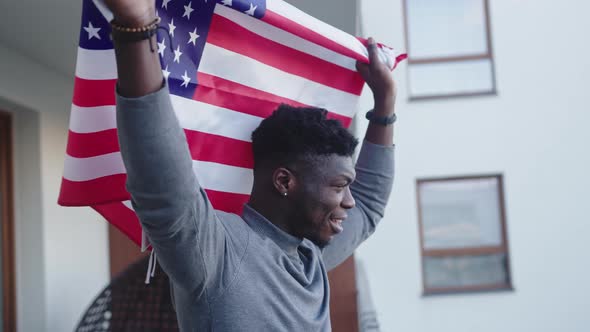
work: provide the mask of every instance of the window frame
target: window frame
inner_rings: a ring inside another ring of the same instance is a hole
[[[408,17],[408,6],[407,2],[412,0],[402,0],[404,28],[404,35],[406,46],[408,53],[406,74],[408,85],[408,100],[413,101],[454,98],[469,97],[497,95],[497,89],[495,67],[495,63],[493,55],[493,51],[489,10],[489,0],[483,0],[484,15],[486,31],[486,37],[487,53],[450,56],[446,56],[423,58],[412,58],[410,51],[410,47]],[[488,91],[464,92],[434,94],[430,95],[412,96],[411,93],[410,65],[450,63],[455,62],[475,61],[476,60],[489,60],[491,68],[491,80],[492,89]]]
[[[0,165],[0,190],[3,194],[0,196],[2,207],[0,214],[0,226],[2,229],[2,238],[1,253],[2,257],[1,276],[3,321],[2,324],[4,331],[16,331],[16,314],[15,275],[14,224],[14,206],[13,163],[13,138],[12,117],[10,113],[0,111]]]
[[[503,178],[503,174],[482,174],[480,175],[473,175],[431,178],[421,178],[416,180],[416,197],[421,259],[421,267],[423,294],[425,296],[431,295],[494,291],[513,290],[510,263],[510,258],[507,234],[505,200]],[[498,185],[498,205],[501,231],[500,231],[502,243],[497,246],[487,246],[441,249],[424,249],[424,243],[423,232],[424,230],[420,200],[420,185],[424,183],[435,182],[446,182],[485,179],[496,178]],[[426,283],[425,257],[460,256],[483,255],[486,254],[506,254],[506,271],[507,279],[506,283],[490,284],[485,284],[474,286],[438,287],[428,287]]]

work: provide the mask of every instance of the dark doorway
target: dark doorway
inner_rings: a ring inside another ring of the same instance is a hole
[[[13,177],[12,134],[12,119],[9,113],[0,112],[0,227],[0,272],[2,280],[1,284],[0,301],[0,319],[2,323],[0,331],[16,331],[15,286],[14,251],[14,244]]]

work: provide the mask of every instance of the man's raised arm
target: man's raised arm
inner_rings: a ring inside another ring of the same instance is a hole
[[[369,37],[368,44],[370,64],[357,63],[357,69],[372,90],[374,98],[374,108],[371,112],[372,118],[369,123],[356,166],[356,180],[349,187],[357,205],[350,210],[348,219],[344,223],[343,232],[334,237],[332,241],[323,251],[324,261],[328,270],[334,268],[352,254],[359,244],[373,233],[378,223],[383,217],[393,183],[394,171],[393,123],[395,119],[395,110],[396,88],[390,69],[379,60],[377,47],[373,39]]]
[[[113,35],[118,72],[117,99],[117,125],[121,153],[127,172],[127,188],[131,195],[133,206],[163,268],[177,287],[182,288],[185,294],[210,294],[204,290],[220,279],[219,273],[230,270],[227,266],[232,260],[226,249],[233,244],[226,244],[226,236],[224,228],[218,220],[205,192],[199,185],[193,171],[193,164],[184,133],[174,113],[167,87],[164,83],[158,55],[151,46],[156,44],[155,34],[149,38],[141,38],[123,29],[147,27],[156,20],[153,0],[105,0],[106,4],[114,15]]]

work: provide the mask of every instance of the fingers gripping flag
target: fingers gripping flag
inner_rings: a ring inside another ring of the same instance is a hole
[[[298,106],[313,106],[327,109],[330,117],[341,121],[344,126],[349,126],[354,115],[364,82],[355,69],[355,61],[369,62],[366,41],[349,35],[309,16],[281,0],[157,0],[156,13],[162,20],[161,25],[169,30],[169,38],[163,30],[158,34],[157,50],[161,59],[162,71],[170,89],[173,106],[186,135],[193,161],[193,168],[215,209],[238,213],[248,199],[253,179],[253,161],[250,136],[259,123],[282,103]],[[117,76],[113,45],[110,39],[110,12],[98,1],[84,0],[67,148],[59,204],[67,206],[90,206],[139,245],[142,238],[141,228],[130,202],[130,195],[125,189],[126,172],[121,157],[117,139],[115,113],[115,87]],[[379,44],[382,59],[393,69],[406,56]]]

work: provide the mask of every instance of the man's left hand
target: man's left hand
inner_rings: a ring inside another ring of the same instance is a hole
[[[356,66],[357,70],[369,86],[373,93],[375,101],[376,108],[382,108],[378,111],[384,111],[388,113],[394,112],[393,107],[395,103],[396,93],[396,87],[390,68],[379,59],[378,47],[373,38],[369,38],[367,41],[368,45],[369,59],[369,64],[363,63],[357,61]]]

